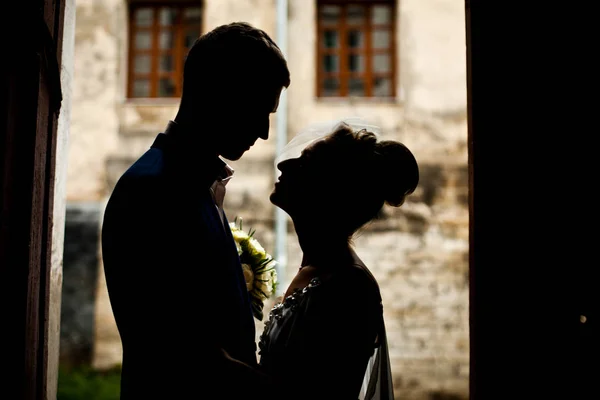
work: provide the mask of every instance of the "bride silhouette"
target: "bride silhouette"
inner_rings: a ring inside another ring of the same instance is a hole
[[[351,238],[366,224],[376,218],[384,205],[400,207],[417,186],[419,178],[418,164],[407,147],[396,141],[379,141],[375,132],[377,127],[367,125],[359,120],[347,120],[338,124],[330,123],[318,124],[307,129],[295,137],[276,161],[281,174],[270,197],[271,202],[289,214],[292,220],[302,252],[301,266],[285,292],[284,300],[273,307],[259,342],[260,367],[286,387],[286,399],[393,399],[393,392],[382,301],[377,281],[354,250]]]

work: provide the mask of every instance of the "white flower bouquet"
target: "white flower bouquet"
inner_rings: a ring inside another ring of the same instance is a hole
[[[252,310],[255,318],[262,322],[264,302],[274,294],[278,284],[276,268],[277,263],[270,254],[268,254],[262,246],[253,236],[255,232],[253,229],[247,232],[242,229],[242,219],[240,218],[238,227],[238,218],[229,224],[235,242],[242,266],[247,288],[250,295]]]

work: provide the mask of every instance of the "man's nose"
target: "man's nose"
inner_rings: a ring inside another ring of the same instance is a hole
[[[267,118],[266,124],[260,130],[261,133],[259,135],[260,138],[264,140],[267,140],[269,136],[270,124],[269,118]]]

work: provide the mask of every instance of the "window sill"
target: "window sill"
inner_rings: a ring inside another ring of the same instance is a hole
[[[123,102],[124,105],[145,106],[178,106],[180,102],[180,97],[174,97],[172,98],[125,98]]]
[[[402,102],[400,98],[396,97],[315,97],[315,101],[318,103],[329,104],[354,105],[358,104],[362,105],[375,104],[379,104],[400,105]]]

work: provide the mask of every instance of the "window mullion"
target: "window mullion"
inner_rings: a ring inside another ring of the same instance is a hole
[[[373,81],[372,66],[373,61],[372,52],[372,30],[371,21],[372,7],[368,6],[367,5],[366,9],[365,36],[365,45],[364,49],[365,53],[365,82],[364,80],[365,88],[365,97],[373,97],[372,85]]]
[[[182,91],[183,62],[183,52],[184,40],[183,36],[185,31],[183,27],[183,15],[185,6],[180,6],[178,10],[174,28],[174,48],[173,55],[175,63],[175,73],[176,95],[181,97]]]
[[[340,36],[339,61],[339,79],[340,87],[339,92],[341,97],[346,97],[348,94],[348,60],[347,37],[347,24],[348,6],[348,4],[341,5],[341,10],[339,30]]]
[[[159,49],[159,17],[160,7],[155,7],[153,11],[152,36],[152,54],[151,58],[150,87],[150,98],[158,97],[157,89],[158,85],[158,77]]]

